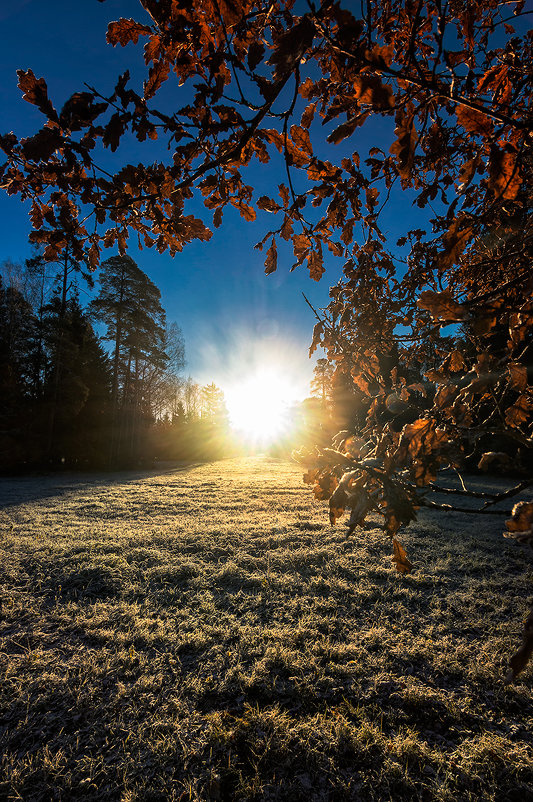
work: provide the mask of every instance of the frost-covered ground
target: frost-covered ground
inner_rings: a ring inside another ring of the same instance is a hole
[[[0,479],[0,752],[1,756],[0,799],[147,802],[154,800],[521,800],[533,798],[533,670],[528,668],[513,687],[502,685],[508,657],[517,646],[532,587],[529,554],[501,536],[503,517],[423,514],[400,538],[417,570],[406,578],[393,571],[389,544],[375,523],[347,538],[343,522],[330,528],[324,503],[314,501],[298,467],[261,456],[194,466],[165,466],[158,470],[102,474],[69,474]]]

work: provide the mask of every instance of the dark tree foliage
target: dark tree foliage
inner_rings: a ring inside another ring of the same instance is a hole
[[[0,470],[3,465],[24,462],[27,457],[27,435],[28,427],[33,428],[31,417],[35,389],[33,381],[38,350],[38,323],[30,305],[15,287],[4,284],[0,276]]]
[[[46,412],[52,404],[55,410],[53,440],[47,451],[47,458],[53,465],[63,462],[69,465],[78,464],[93,465],[101,462],[105,454],[110,432],[110,371],[107,356],[99,342],[87,315],[80,306],[77,296],[73,294],[63,310],[61,292],[57,291],[44,309],[43,322],[45,350],[48,356],[48,369],[45,375],[41,413],[47,418]],[[58,383],[56,375],[56,362],[60,350],[62,366]]]
[[[110,377],[107,356],[100,345],[87,316],[80,307],[76,296],[70,297],[64,310],[59,289],[36,316],[31,305],[15,287],[0,285],[0,381],[2,388],[0,399],[0,470],[40,465],[77,464],[94,464],[101,460],[109,437]],[[60,350],[63,370],[58,374],[56,367]],[[50,441],[50,422],[53,409],[53,436]]]
[[[319,498],[329,499],[332,522],[350,508],[350,531],[374,508],[382,512],[400,572],[411,566],[395,534],[427,500],[439,467],[459,466],[483,435],[507,433],[524,455],[532,449],[531,343],[533,328],[531,261],[531,92],[532,34],[524,30],[524,2],[412,0],[354,4],[329,0],[296,4],[291,0],[143,0],[144,22],[124,18],[108,25],[108,42],[115,47],[143,43],[147,73],[142,97],[129,86],[129,73],[121,75],[110,98],[89,87],[71,97],[59,112],[53,107],[44,79],[21,69],[18,82],[26,100],[42,110],[44,126],[30,138],[4,134],[0,143],[7,157],[1,171],[5,191],[31,201],[32,237],[52,260],[67,247],[73,257],[98,264],[101,245],[118,247],[124,255],[130,233],[145,245],[175,254],[193,239],[208,240],[229,205],[236,208],[244,220],[256,220],[258,211],[269,212],[275,220],[257,247],[266,248],[265,271],[272,273],[290,242],[295,266],[305,265],[314,280],[322,277],[325,257],[341,259],[342,278],[331,290],[331,304],[317,314],[312,350],[321,345],[340,376],[349,376],[367,402],[362,444],[346,436],[312,459],[307,476]],[[169,159],[120,165],[113,174],[99,167],[102,148],[120,154],[121,138],[133,136],[141,143],[157,139],[168,145]],[[387,238],[383,215],[399,190],[416,206],[424,222],[392,242]],[[271,193],[258,195],[249,182],[249,164],[266,165],[270,175],[281,175]],[[465,326],[470,336],[464,347],[440,332],[449,324]],[[174,108],[158,101],[160,88],[173,77],[176,83]],[[516,516],[526,534],[520,540],[533,545],[531,517]],[[377,140],[368,152],[361,152],[362,136],[369,129]],[[190,206],[201,195],[206,210],[201,220]],[[497,500],[486,493],[482,513]],[[526,655],[533,636],[525,635]],[[278,174],[268,163],[279,160]]]
[[[327,399],[331,398],[332,392],[332,379],[334,371],[333,365],[324,358],[318,359],[313,372],[313,377],[310,384],[310,388],[313,395],[319,396],[325,408]]]
[[[76,290],[68,283],[65,297],[62,271],[44,270],[46,265],[37,254],[23,266],[10,263],[0,265],[0,447],[0,472],[40,467],[93,467],[109,464],[110,448],[116,448],[114,459],[129,464],[157,456],[157,447],[145,435],[156,419],[178,403],[181,392],[178,374],[184,363],[184,346],[180,328],[174,323],[166,328],[159,291],[132,260],[117,259],[125,263],[129,280],[129,300],[125,292],[121,304],[113,304],[114,295],[110,293],[109,270],[103,265],[100,293],[88,311],[81,308]],[[123,336],[119,347],[118,397],[115,405],[114,360],[108,355],[92,326],[95,308],[108,324],[108,336],[115,338],[117,316],[121,322]]]
[[[139,454],[142,431],[151,420],[151,407],[150,398],[154,376],[163,373],[169,358],[165,351],[165,314],[160,302],[161,292],[129,256],[114,256],[102,263],[99,277],[100,289],[91,306],[93,317],[106,325],[105,338],[113,343],[112,378],[113,419],[111,449],[111,461],[130,459]]]

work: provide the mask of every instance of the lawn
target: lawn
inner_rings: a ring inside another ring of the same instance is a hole
[[[400,537],[416,570],[404,578],[393,569],[390,544],[376,523],[347,536],[344,520],[330,528],[325,504],[314,500],[296,465],[260,456],[193,466],[111,474],[71,474],[0,479],[0,751],[1,757],[0,800],[160,802],[167,800],[443,800],[524,800],[533,798],[533,671],[530,666],[513,686],[503,686],[507,659],[519,644],[533,584],[529,553],[501,536],[504,518],[424,513]]]

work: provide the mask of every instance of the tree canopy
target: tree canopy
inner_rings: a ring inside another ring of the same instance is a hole
[[[295,267],[305,265],[311,277],[319,281],[327,264],[338,259],[340,279],[331,289],[328,309],[318,311],[311,351],[321,345],[338,374],[347,375],[366,399],[363,443],[344,436],[330,452],[304,456],[318,498],[329,498],[333,523],[348,506],[351,530],[374,508],[382,511],[400,572],[411,566],[394,535],[426,500],[420,488],[431,487],[440,466],[459,466],[487,433],[506,434],[524,454],[531,451],[533,393],[531,383],[533,313],[531,259],[531,69],[533,36],[524,23],[524,2],[412,0],[354,4],[250,0],[143,0],[144,20],[122,19],[109,24],[107,39],[112,46],[144,46],[146,72],[143,95],[132,89],[128,71],[119,77],[111,97],[87,86],[56,111],[43,78],[20,69],[19,84],[25,99],[43,112],[44,126],[29,138],[7,133],[0,140],[6,159],[1,169],[3,189],[31,202],[32,240],[44,246],[46,258],[55,259],[65,250],[97,267],[102,247],[117,247],[124,255],[130,234],[141,244],[175,254],[193,239],[208,240],[230,205],[247,221],[272,218],[258,247],[265,250],[265,272],[271,274],[292,246]],[[390,236],[388,210],[399,192],[413,211],[405,214],[402,237]],[[121,145],[134,137],[139,142],[139,164],[119,164]],[[531,514],[508,528],[533,545]],[[164,86],[172,79],[176,85],[171,102]]]

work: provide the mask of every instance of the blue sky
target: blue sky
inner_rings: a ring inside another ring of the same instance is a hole
[[[181,325],[185,340],[187,364],[186,372],[202,383],[213,381],[221,385],[237,382],[239,374],[274,359],[297,384],[301,398],[307,394],[313,366],[307,355],[315,318],[301,295],[303,291],[317,308],[327,305],[329,286],[340,279],[342,260],[332,258],[320,283],[311,280],[302,266],[290,274],[290,257],[280,259],[277,273],[265,277],[262,253],[252,247],[270,227],[267,213],[260,215],[254,224],[245,223],[234,208],[225,213],[223,224],[208,243],[194,242],[174,258],[145,248],[141,253],[132,245],[129,253],[160,289],[168,319]],[[104,42],[108,22],[123,16],[143,20],[144,13],[137,0],[81,0],[77,2],[30,0],[16,0],[0,10],[2,37],[0,52],[0,132],[14,131],[18,136],[30,136],[44,124],[40,112],[21,98],[15,70],[32,68],[36,76],[46,78],[51,99],[58,109],[74,91],[84,90],[84,81],[110,94],[119,74],[129,67],[135,88],[140,90],[144,72],[141,45],[113,48]],[[0,259],[22,260],[30,253],[27,239],[30,228],[26,207],[16,198],[0,193],[0,215],[4,224],[0,248]],[[145,158],[142,145],[128,146],[127,160],[135,163]],[[265,191],[274,177],[270,164],[259,178],[264,185],[257,195]],[[403,221],[391,217],[390,225],[400,235]],[[406,208],[396,205],[396,216],[405,216]],[[176,85],[165,87],[165,92],[178,92]]]

